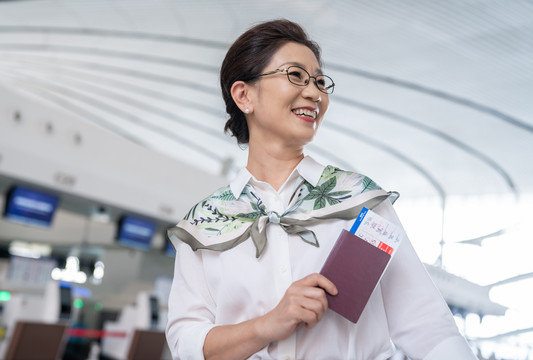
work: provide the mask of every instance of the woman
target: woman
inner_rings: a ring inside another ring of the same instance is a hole
[[[387,359],[395,353],[391,340],[413,359],[474,359],[472,352],[458,331],[447,306],[432,283],[408,240],[402,243],[356,324],[328,309],[326,294],[337,295],[336,285],[319,273],[341,229],[349,228],[356,214],[348,217],[338,216],[337,209],[359,198],[359,194],[382,190],[365,176],[321,165],[303,153],[304,146],[312,140],[328,107],[335,83],[321,72],[320,49],[298,25],[284,19],[259,24],[241,35],[230,48],[221,67],[221,85],[227,111],[230,116],[225,128],[235,136],[240,144],[249,144],[248,164],[230,184],[196,205],[178,225],[169,231],[169,236],[176,249],[175,273],[169,303],[167,338],[174,358],[206,359]],[[393,223],[400,224],[389,201],[381,201],[373,210]],[[316,222],[310,214],[326,214]]]

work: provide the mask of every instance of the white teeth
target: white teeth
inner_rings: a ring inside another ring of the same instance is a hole
[[[311,110],[301,108],[293,110],[293,112],[297,115],[303,115],[309,117],[313,119],[316,119],[316,112]]]

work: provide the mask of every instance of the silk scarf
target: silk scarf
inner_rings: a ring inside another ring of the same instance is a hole
[[[184,241],[194,250],[203,249],[218,251],[226,251],[249,239],[255,244],[257,258],[259,258],[267,245],[266,228],[270,224],[276,224],[289,234],[296,234],[308,244],[318,247],[319,243],[313,231],[309,230],[308,226],[330,219],[355,219],[363,207],[372,209],[388,198],[393,204],[400,194],[396,192],[385,192],[373,180],[363,175],[343,170],[327,165],[315,187],[303,179],[290,199],[288,210],[281,214],[267,209],[250,184],[246,185],[239,197],[235,198],[229,186],[221,188],[194,206],[178,224],[167,231],[173,247],[176,241]]]

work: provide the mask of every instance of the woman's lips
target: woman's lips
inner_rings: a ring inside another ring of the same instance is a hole
[[[298,107],[300,108],[296,108],[292,109],[293,114],[299,118],[307,122],[315,122],[318,115],[318,109],[310,107]]]

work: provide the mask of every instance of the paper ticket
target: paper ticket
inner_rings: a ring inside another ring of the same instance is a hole
[[[403,232],[402,228],[392,223],[376,213],[364,207],[356,219],[350,231],[352,233],[374,246],[391,255],[400,243],[403,237]]]

